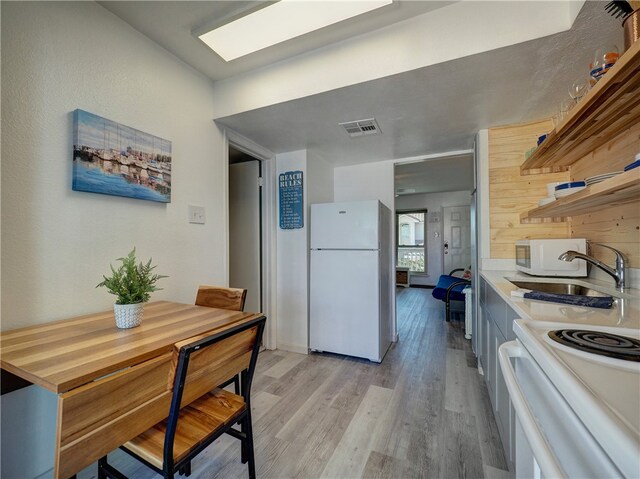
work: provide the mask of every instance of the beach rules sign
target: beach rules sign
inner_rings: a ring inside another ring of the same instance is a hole
[[[279,214],[280,219],[279,224],[281,229],[298,229],[303,227],[303,171],[290,171],[279,174]]]

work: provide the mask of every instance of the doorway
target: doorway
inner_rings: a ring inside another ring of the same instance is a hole
[[[245,311],[260,312],[264,310],[263,293],[263,249],[262,238],[263,234],[262,201],[262,162],[258,159],[229,144],[229,168],[228,172],[229,206],[229,287],[248,289],[245,305]]]
[[[260,311],[266,315],[268,319],[263,336],[263,346],[268,349],[277,349],[277,307],[275,286],[276,282],[275,254],[276,236],[276,212],[277,204],[275,190],[277,184],[275,176],[275,154],[252,140],[230,129],[224,128],[223,156],[229,160],[230,155],[238,155],[238,158],[227,162],[225,187],[226,213],[225,223],[228,234],[226,251],[227,267],[227,285],[244,284],[244,280],[238,278],[234,273],[242,271],[251,271],[251,277],[260,279],[259,285],[249,286],[240,286],[254,292],[252,304],[262,304],[254,312]],[[255,194],[251,203],[254,219],[256,212],[255,206],[259,205],[258,210],[260,217],[260,229],[255,229],[256,222],[252,220],[254,259],[249,270],[236,266],[234,257],[242,250],[242,244],[231,233],[231,224],[243,214],[232,214],[232,204],[247,199],[243,196],[237,201],[231,198],[243,189],[238,189],[235,194],[230,191],[230,176],[235,164],[244,162],[257,166],[262,180],[257,179],[257,175],[252,175],[255,181],[246,180],[247,186]],[[259,239],[259,255],[255,254],[256,239]],[[247,303],[244,310],[248,311],[254,307]],[[256,236],[255,231],[259,231]]]
[[[443,270],[446,275],[455,268],[468,268],[471,264],[471,231],[470,206],[467,205],[463,206],[453,206],[443,207]]]
[[[452,240],[445,233],[444,219],[446,208],[452,205],[468,205],[470,201],[470,192],[474,189],[473,149],[426,156],[420,159],[398,160],[395,165],[395,176],[394,185],[396,213],[417,212],[424,211],[424,215],[416,222],[424,224],[424,232],[420,229],[421,236],[416,236],[413,243],[405,250],[411,253],[410,260],[419,259],[419,262],[409,261],[409,286],[433,288],[442,274],[447,274],[450,270],[445,267],[444,243],[446,235],[448,252],[447,265],[451,259],[451,242],[464,239],[457,236]],[[463,230],[453,229],[454,234],[469,232],[469,228]],[[469,218],[469,213],[460,213],[460,219]],[[404,251],[400,246],[398,250],[398,263],[401,262],[400,254]],[[465,266],[469,266],[470,260],[463,259]],[[411,233],[411,223],[404,227]],[[396,244],[402,246],[402,241],[398,238]],[[403,232],[399,230],[396,235],[401,236]],[[402,274],[398,272],[398,277],[402,278]]]

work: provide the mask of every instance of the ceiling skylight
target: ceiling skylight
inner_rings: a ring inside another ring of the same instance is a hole
[[[379,8],[392,3],[392,0],[326,0],[320,1],[298,0],[282,0],[201,35],[198,37],[227,62],[282,42]]]

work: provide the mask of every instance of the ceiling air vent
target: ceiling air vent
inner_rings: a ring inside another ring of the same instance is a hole
[[[382,133],[375,119],[371,118],[362,120],[345,122],[339,123],[346,131],[348,135],[352,138],[371,135],[376,135]]]

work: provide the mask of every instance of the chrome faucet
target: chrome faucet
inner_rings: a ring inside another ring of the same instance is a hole
[[[572,250],[567,251],[559,256],[559,260],[570,262],[576,259],[581,259],[598,267],[613,277],[616,283],[616,287],[619,291],[623,291],[625,287],[625,259],[622,253],[616,249],[606,245],[598,243],[589,243],[596,245],[612,250],[616,255],[616,260],[615,269],[607,265],[601,261],[591,256]]]

